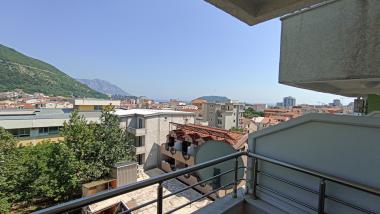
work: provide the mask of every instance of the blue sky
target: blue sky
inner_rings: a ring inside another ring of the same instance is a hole
[[[290,95],[297,98],[297,103],[327,103],[336,97],[346,103],[352,100],[348,98],[304,90],[278,84],[279,49],[280,45],[280,21],[276,19],[251,27],[245,24],[202,0],[181,1],[177,0],[116,0],[112,1],[78,0],[53,1],[49,0],[4,0],[1,5],[0,22],[0,43],[11,47],[30,56],[50,63],[75,78],[99,78],[114,83],[129,93],[161,99],[176,98],[188,100],[204,95],[224,95],[234,99],[254,103],[274,103],[282,100],[282,97]]]

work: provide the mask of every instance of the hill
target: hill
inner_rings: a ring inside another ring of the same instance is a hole
[[[103,93],[109,95],[132,96],[117,86],[111,83],[104,80],[96,79],[90,80],[92,79],[76,79],[80,82],[87,85],[89,87],[101,93]]]
[[[105,94],[100,93],[77,81],[48,63],[29,57],[15,50],[0,44],[0,92],[11,91],[17,89],[21,89],[25,92],[28,93],[40,92],[50,96],[69,96],[80,97],[103,98],[108,98]]]
[[[230,99],[224,96],[203,96],[196,99],[201,99],[205,100],[210,103],[225,103],[230,102]]]

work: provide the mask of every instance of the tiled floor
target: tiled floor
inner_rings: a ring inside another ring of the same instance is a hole
[[[90,209],[94,212],[98,211],[113,204],[116,204],[120,202],[124,202],[127,206],[131,208],[146,202],[157,198],[157,185],[154,185],[144,188],[125,194],[91,205]],[[194,190],[190,189],[181,193],[165,199],[163,201],[163,209],[165,213],[175,208],[192,200],[201,196],[202,195]],[[166,195],[186,187],[186,185],[175,179],[164,182],[163,185],[164,189],[163,190],[164,195]],[[207,199],[203,199],[193,203],[174,213],[191,213],[203,207],[212,202],[211,200]],[[153,169],[145,172],[139,171],[138,177],[138,181],[146,179],[165,173],[158,169]],[[155,214],[157,208],[155,203],[134,212],[132,213],[149,214]]]

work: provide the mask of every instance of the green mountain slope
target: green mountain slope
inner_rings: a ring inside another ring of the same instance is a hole
[[[39,60],[27,56],[0,44],[0,92],[9,91],[16,89],[21,89],[27,93],[40,92],[50,96],[72,96],[79,97],[102,98],[107,98],[107,96],[94,90],[70,77],[53,66]]]

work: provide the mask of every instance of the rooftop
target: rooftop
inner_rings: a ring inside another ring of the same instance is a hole
[[[116,109],[115,112],[116,115],[121,116],[129,116],[138,115],[145,116],[164,115],[194,115],[194,113],[190,112],[179,111],[171,110],[165,110],[147,109],[132,109],[128,110],[120,109]]]
[[[191,136],[195,136],[197,135],[203,138],[209,138],[214,140],[223,141],[233,145],[237,145],[239,144],[247,139],[247,134],[246,134],[239,132],[230,131],[223,129],[205,126],[200,125],[186,124],[187,125],[173,123],[177,128],[178,129],[173,131],[178,135],[181,136],[187,135]]]
[[[6,129],[25,128],[41,127],[58,126],[62,126],[64,121],[67,121],[70,117],[72,110],[70,109],[40,109],[35,111],[25,110],[18,110],[16,111],[12,110],[8,110],[4,111],[0,110],[0,126]],[[79,112],[79,115],[84,116],[88,121],[97,122],[101,116],[101,112],[96,112],[92,111],[90,112]]]

